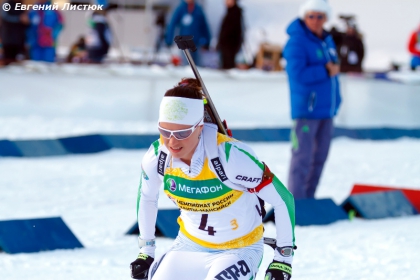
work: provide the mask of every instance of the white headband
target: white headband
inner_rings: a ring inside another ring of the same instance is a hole
[[[184,98],[182,97],[164,96],[160,105],[159,116],[159,122],[164,122],[180,124],[185,125],[194,125],[203,118],[204,114],[204,104],[202,99],[198,99]]]

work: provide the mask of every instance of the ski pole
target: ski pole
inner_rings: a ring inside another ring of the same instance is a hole
[[[197,49],[193,40],[193,35],[183,35],[181,36],[175,36],[174,41],[177,45],[179,49],[183,51],[187,59],[196,78],[200,83],[208,105],[210,109],[210,112],[206,112],[205,118],[209,122],[215,123],[218,127],[218,131],[223,134],[230,136],[232,136],[230,132],[225,125],[221,120],[220,116],[219,116],[205,85],[200,75],[192,57],[190,51],[195,52]],[[213,114],[214,120],[211,117]]]

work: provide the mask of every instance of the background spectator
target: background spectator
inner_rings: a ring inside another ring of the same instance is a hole
[[[341,19],[345,20],[346,24],[346,32],[344,33],[339,32],[334,29],[331,30],[331,33],[336,44],[339,58],[340,62],[340,72],[362,72],[362,63],[364,56],[364,45],[362,39],[362,35],[359,33],[353,16],[340,16]]]
[[[409,52],[412,54],[412,57],[410,65],[412,70],[414,70],[417,68],[416,67],[420,66],[420,26],[411,34],[409,42],[408,47]]]
[[[3,55],[3,48],[1,38],[0,39],[0,67],[4,66]],[[0,30],[1,28],[1,21],[0,23]]]
[[[333,118],[337,112],[341,101],[338,78],[339,68],[337,61],[336,48],[332,36],[323,29],[324,24],[330,16],[330,7],[324,0],[309,0],[301,6],[299,17],[288,26],[287,31],[290,37],[284,49],[284,57],[287,61],[286,70],[288,75],[291,98],[291,111],[294,124],[292,131],[292,156],[289,173],[288,187],[296,199],[313,198],[328,154],[333,130]]]
[[[76,42],[71,46],[70,51],[66,59],[66,62],[71,63],[80,63],[87,62],[88,60],[86,47],[85,38],[81,35]]]
[[[98,10],[93,13],[91,18],[89,21],[90,28],[86,40],[86,46],[88,54],[88,58],[89,62],[94,63],[101,63],[106,56],[109,50],[111,43],[112,37],[110,27],[106,16],[107,10]]]
[[[242,14],[242,10],[237,4],[237,0],[225,0],[227,11],[225,16],[222,22],[219,35],[217,48],[220,52],[221,64],[221,69],[228,69],[235,68],[235,58],[241,47],[243,41]]]
[[[202,66],[201,55],[202,50],[209,48],[211,37],[209,26],[205,15],[202,8],[193,0],[183,0],[173,13],[170,23],[168,26],[166,36],[166,42],[168,46],[171,46],[175,35],[194,35],[194,42],[198,50],[191,53],[193,59],[197,66]],[[187,65],[188,63],[184,56],[182,56],[183,64]]]
[[[11,8],[8,12],[3,9],[0,10],[0,15],[2,23],[0,30],[0,36],[3,47],[3,56],[4,64],[7,65],[13,62],[17,61],[18,55],[24,56],[26,52],[25,50],[26,30],[29,23],[29,19],[27,13],[23,10],[19,10],[15,9],[16,3],[22,3],[22,0],[6,0],[3,4],[7,3],[11,5]]]
[[[51,62],[55,62],[57,40],[60,32],[63,26],[63,19],[61,13],[57,10],[33,10],[29,12],[30,26],[28,32],[28,42],[30,54],[30,58],[33,60]],[[48,0],[40,0],[37,5],[50,5],[52,1]]]
[[[166,18],[166,12],[163,10],[159,10],[156,16],[155,23],[155,24],[158,29],[158,34],[156,40],[155,49],[155,53],[158,53],[163,45],[161,44],[165,42],[165,38]]]

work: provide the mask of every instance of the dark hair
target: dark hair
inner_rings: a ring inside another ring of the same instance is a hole
[[[203,98],[202,89],[200,82],[196,79],[192,78],[183,78],[178,84],[178,85],[171,89],[166,92],[164,96],[182,97],[186,98],[197,99],[201,99]]]

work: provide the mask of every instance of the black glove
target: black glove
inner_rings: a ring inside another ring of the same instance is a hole
[[[145,254],[140,253],[135,261],[130,264],[131,273],[131,277],[135,279],[147,279],[149,271],[151,265],[154,260],[155,259]]]
[[[266,275],[264,279],[267,280],[287,280],[291,279],[292,271],[292,266],[288,264],[283,262],[273,261],[268,267],[266,271]]]

